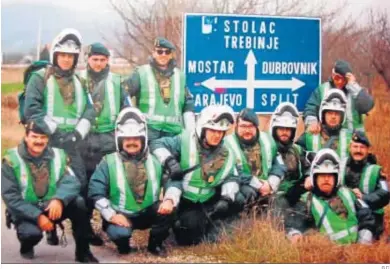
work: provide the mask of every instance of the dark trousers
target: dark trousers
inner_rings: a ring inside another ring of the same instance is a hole
[[[179,245],[194,245],[198,244],[203,240],[211,242],[217,241],[222,228],[236,219],[237,213],[230,205],[228,212],[222,215],[213,216],[214,207],[218,202],[221,197],[217,194],[204,203],[193,203],[193,202],[182,197],[179,207],[176,221],[173,226],[173,230],[176,240]]]
[[[162,202],[157,202],[152,205],[139,212],[133,216],[125,216],[131,221],[131,227],[127,228],[110,223],[104,220],[103,223],[103,227],[104,231],[108,234],[109,238],[118,246],[122,244],[128,244],[134,230],[143,230],[151,228],[150,232],[149,243],[153,243],[157,245],[161,245],[165,239],[169,236],[169,230],[172,225],[175,215],[175,211],[171,214],[167,215],[162,215],[157,213],[159,207]]]
[[[373,215],[375,219],[375,231],[374,236],[376,240],[379,240],[380,237],[384,231],[384,214],[381,214],[373,213]]]
[[[76,247],[76,255],[82,256],[89,252],[89,244],[87,240],[86,233],[87,229],[86,224],[86,208],[85,203],[83,198],[79,196],[66,206],[63,210],[62,216],[60,220],[56,221],[57,223],[61,222],[66,219],[70,219],[72,226],[73,236],[75,241]],[[17,236],[22,246],[28,248],[33,247],[39,243],[43,236],[42,231],[36,223],[27,220],[19,219],[15,221],[15,225],[17,233]]]

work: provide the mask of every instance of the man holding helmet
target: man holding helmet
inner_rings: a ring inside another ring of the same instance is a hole
[[[233,111],[229,106],[212,105],[202,109],[194,131],[188,130],[175,137],[167,137],[156,140],[152,147],[153,153],[169,172],[171,179],[182,183],[182,191],[177,193],[178,197],[182,196],[178,212],[178,218],[175,222],[173,229],[178,244],[183,245],[197,244],[206,237],[211,240],[217,239],[219,228],[223,221],[234,213],[228,209],[234,202],[239,188],[237,178],[233,175],[235,159],[233,154],[226,146],[224,142],[224,136],[234,122]]]
[[[107,233],[109,237],[116,245],[120,254],[128,254],[131,250],[129,243],[133,230],[151,228],[147,250],[154,255],[166,258],[167,254],[162,242],[168,237],[173,218],[172,212],[179,202],[180,196],[175,195],[180,192],[181,184],[173,181],[172,186],[167,186],[163,201],[158,201],[161,190],[161,181],[162,171],[161,166],[155,157],[150,154],[147,142],[148,138],[146,120],[145,116],[136,108],[124,108],[117,117],[115,130],[116,152],[106,155],[100,163],[90,180],[88,195],[103,218],[103,228]]]
[[[340,187],[340,160],[336,152],[330,149],[321,149],[316,155],[311,165],[310,179],[313,187],[312,191],[304,194],[299,202],[294,207],[295,212],[290,214],[285,223],[287,235],[294,243],[300,239],[305,231],[310,228],[318,229],[321,233],[327,236],[332,240],[340,244],[348,244],[357,242],[366,244],[371,243],[375,224],[372,212],[366,203],[361,200],[356,198],[352,191],[344,187]]]

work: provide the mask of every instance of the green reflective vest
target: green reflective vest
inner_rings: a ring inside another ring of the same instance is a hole
[[[109,169],[109,182],[110,186],[109,197],[112,206],[115,210],[129,214],[133,214],[142,210],[150,206],[159,199],[160,191],[161,169],[161,165],[154,156],[149,153],[144,164],[146,169],[148,178],[144,200],[140,203],[137,202],[129,185],[123,162],[118,152],[114,152],[105,156]]]
[[[202,176],[201,170],[202,168],[200,167],[189,173],[184,176],[183,185],[183,197],[195,203],[198,202],[202,203],[210,199],[215,193],[216,187],[223,183],[226,177],[233,173],[234,165],[234,155],[227,147],[228,155],[224,162],[223,166],[215,176],[214,180],[210,182]],[[185,170],[199,164],[200,163],[199,156],[200,154],[197,148],[197,139],[194,131],[192,132],[184,131],[181,135],[181,159],[180,164],[182,169]]]
[[[355,102],[351,94],[346,94],[347,100],[346,115],[346,120],[343,125],[343,128],[346,128],[352,132],[355,129],[360,130],[364,132],[365,131],[364,126],[364,115],[360,115],[355,108]],[[326,91],[331,88],[330,82],[326,82],[320,85],[320,88],[321,102],[323,99]]]
[[[360,191],[364,194],[368,194],[374,192],[380,178],[380,174],[381,166],[373,164],[369,165],[366,165],[363,169],[362,173],[360,177],[360,182],[359,187]],[[345,161],[342,165],[341,169],[342,175],[342,184],[346,185],[345,184]],[[382,208],[377,210],[373,212],[380,214],[384,214],[384,209]]]
[[[62,130],[69,131],[73,131],[75,128],[85,109],[87,100],[86,93],[82,87],[81,83],[75,75],[73,77],[73,81],[75,89],[74,96],[74,101],[71,105],[66,105],[63,100],[58,83],[57,82],[53,74],[47,80],[44,92],[44,110],[48,116],[49,116],[58,124],[58,128]],[[42,79],[45,75],[46,69],[42,69],[36,72]]]
[[[355,243],[358,238],[358,220],[356,216],[356,212],[354,204],[355,200],[355,196],[351,192],[351,191],[344,187],[340,187],[336,194],[341,198],[343,203],[346,207],[348,214],[346,219],[339,217],[330,207],[328,203],[321,198],[314,195],[312,195],[311,209],[316,225],[319,229],[322,234],[326,234],[332,240],[337,242],[341,244],[346,244]],[[301,198],[307,199],[307,193]]]
[[[277,148],[276,144],[271,135],[267,132],[260,132],[259,139],[261,150],[262,174],[259,179],[267,180],[268,178],[269,172],[272,168],[273,160],[276,156],[277,152]],[[244,173],[249,175],[251,174],[251,170],[243,151],[241,148],[236,134],[232,134],[227,136],[225,140],[228,146],[234,153],[236,160],[237,167],[241,167]]]
[[[174,68],[174,72],[170,79],[171,90],[170,91],[170,103],[165,104],[160,92],[160,88],[153,72],[151,65],[147,64],[148,65],[142,65],[138,70],[140,77],[141,89],[140,93],[139,108],[147,117],[148,125],[154,129],[176,134],[178,134],[182,131],[183,127],[182,113],[185,102],[185,76],[178,68]]]
[[[102,110],[99,115],[95,120],[95,124],[91,128],[91,132],[100,133],[112,132],[115,128],[115,122],[118,115],[120,111],[121,88],[121,84],[120,75],[109,72],[107,77],[105,80],[105,86],[103,106]],[[88,81],[88,74],[87,70],[84,70],[79,73],[82,78]],[[86,83],[87,88],[89,83]]]
[[[345,160],[348,156],[349,150],[349,144],[352,138],[352,133],[346,129],[344,129],[344,128],[340,130],[338,141],[338,145],[337,152],[341,160]],[[309,132],[308,132],[306,133],[305,134],[305,141],[306,149],[309,151],[317,152],[324,147],[321,143],[321,135],[319,134],[314,135]]]
[[[54,158],[50,161],[50,165],[49,184],[47,192],[44,197],[38,198],[34,190],[33,184],[33,180],[36,180],[32,176],[29,166],[25,162],[18,152],[17,147],[7,150],[6,154],[7,158],[11,161],[14,172],[21,190],[21,194],[24,200],[33,203],[40,201],[46,201],[51,199],[55,195],[56,191],[56,186],[57,182],[61,179],[64,174],[66,166],[66,155],[63,149],[53,148],[52,149],[54,153]]]

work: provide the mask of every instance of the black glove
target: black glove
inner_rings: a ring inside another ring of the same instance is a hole
[[[82,138],[78,131],[77,132],[76,130],[71,133],[69,133],[62,138],[61,137],[60,142],[64,148],[72,148],[76,147],[77,143],[81,141],[82,139]]]
[[[251,203],[255,201],[259,195],[257,190],[252,187],[248,185],[245,185],[240,188],[240,192],[241,192],[245,199],[245,204]]]
[[[164,167],[167,169],[168,169],[170,177],[173,181],[178,181],[182,180],[183,175],[182,170],[179,163],[178,162],[173,156],[171,156],[166,159]]]
[[[225,216],[227,213],[229,209],[229,207],[230,201],[223,197],[214,205],[213,209],[209,215],[209,217],[213,220],[219,219]]]

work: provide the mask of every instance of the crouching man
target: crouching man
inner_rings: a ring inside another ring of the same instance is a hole
[[[194,131],[187,130],[174,137],[166,137],[155,140],[151,145],[153,152],[171,175],[172,180],[182,182],[182,198],[178,211],[178,218],[175,222],[173,229],[178,244],[183,245],[199,244],[203,239],[210,241],[218,240],[220,227],[233,217],[235,213],[233,209],[239,188],[238,179],[234,174],[234,168],[235,160],[233,152],[228,149],[224,142],[224,137],[234,120],[233,111],[229,106],[212,105],[204,108],[201,112]]]
[[[88,196],[93,202],[96,209],[100,211],[103,218],[103,228],[107,233],[110,239],[115,243],[120,254],[128,254],[132,250],[129,245],[129,240],[134,229],[151,229],[147,250],[152,254],[165,258],[167,254],[162,242],[168,237],[173,220],[173,208],[178,204],[180,197],[171,193],[180,193],[181,184],[177,183],[178,187],[168,187],[163,202],[159,201],[161,186],[162,169],[160,164],[155,157],[150,154],[148,144],[146,117],[136,108],[125,108],[118,116],[116,123],[115,136],[117,151],[107,155],[102,160],[90,180]]]
[[[311,168],[312,191],[303,195],[301,201],[296,204],[295,211],[289,215],[286,221],[286,231],[290,239],[294,242],[300,239],[305,231],[310,228],[316,228],[323,234],[327,235],[330,239],[341,244],[348,244],[357,242],[366,244],[372,242],[375,228],[375,221],[371,210],[365,202],[356,198],[352,191],[345,187],[339,187],[340,160],[336,152],[330,149],[322,149],[316,155],[312,163]]]
[[[18,146],[7,151],[2,163],[2,196],[16,229],[18,238],[21,244],[20,253],[23,258],[34,259],[34,246],[38,244],[42,238],[42,231],[50,232],[54,230],[56,224],[68,218],[71,220],[76,249],[75,254],[75,260],[84,263],[95,263],[99,261],[90,253],[87,235],[86,207],[84,200],[79,196],[81,184],[75,176],[72,170],[68,165],[69,160],[63,150],[48,146],[49,138],[33,121],[29,121],[26,126],[26,134],[24,139]]]

